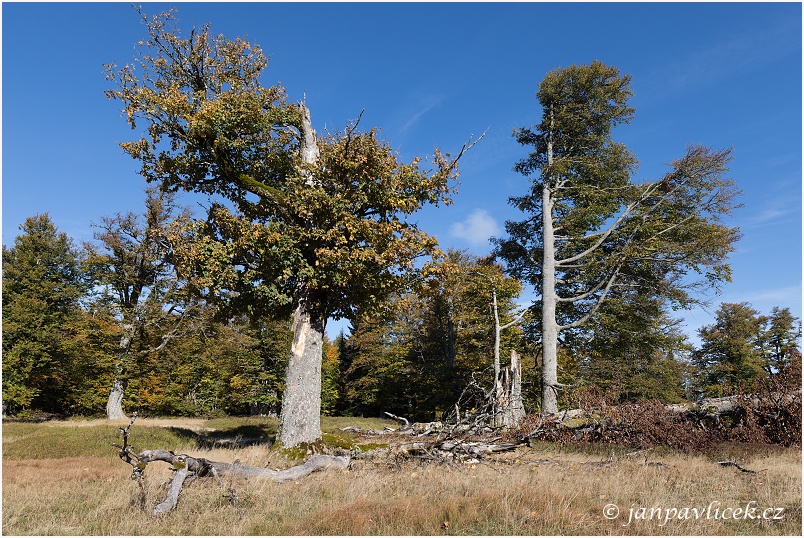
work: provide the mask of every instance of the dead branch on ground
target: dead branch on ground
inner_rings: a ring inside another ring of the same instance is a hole
[[[129,442],[129,430],[138,416],[134,413],[128,427],[119,429],[123,439],[123,445],[112,444],[119,449],[118,456],[133,467],[131,478],[137,480],[144,495],[144,471],[149,463],[159,461],[169,463],[175,473],[172,479],[165,499],[155,506],[152,513],[156,516],[169,512],[175,508],[184,482],[190,477],[213,477],[220,487],[224,487],[219,477],[228,476],[253,479],[268,479],[277,482],[284,482],[296,480],[319,470],[348,468],[351,460],[349,455],[314,455],[302,464],[283,470],[276,470],[237,463],[216,462],[203,458],[192,457],[186,454],[176,454],[172,451],[163,449],[152,449],[135,452]],[[236,491],[229,489],[227,493],[229,498],[236,502]]]

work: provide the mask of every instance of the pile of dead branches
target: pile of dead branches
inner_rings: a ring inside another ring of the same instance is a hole
[[[478,407],[462,413],[458,404],[443,422],[410,424],[405,418],[385,413],[403,424],[397,429],[387,428],[386,432],[418,437],[415,442],[401,442],[391,447],[389,454],[395,458],[415,458],[443,462],[474,462],[487,455],[508,451],[532,441],[544,441],[564,445],[590,443],[605,444],[640,449],[665,446],[686,452],[706,451],[726,442],[737,442],[786,446],[802,446],[801,363],[798,359],[751,391],[718,398],[708,398],[694,403],[666,405],[657,400],[617,403],[611,403],[601,391],[587,386],[578,398],[581,408],[549,415],[535,414],[527,415],[516,428],[493,428],[493,403],[486,397],[472,400]]]
[[[484,390],[474,379],[464,390],[459,400],[451,411],[443,416],[441,421],[424,423],[412,422],[405,418],[388,412],[384,414],[400,423],[398,428],[387,427],[383,430],[366,430],[353,427],[342,428],[342,431],[347,431],[364,436],[391,436],[388,449],[378,453],[383,457],[387,457],[396,462],[407,459],[425,460],[440,463],[476,463],[486,456],[511,451],[529,442],[526,437],[502,441],[504,428],[500,426],[492,426],[497,422],[498,406],[491,391]],[[404,440],[407,436],[416,437],[415,441]]]
[[[604,401],[598,401],[595,405],[554,415],[527,415],[518,428],[505,433],[508,439],[526,438],[565,445],[583,443],[603,443],[640,449],[657,446],[666,446],[687,452],[708,450],[724,442],[737,442],[786,446],[801,446],[802,435],[801,422],[801,388],[787,392],[777,390],[759,391],[753,394],[739,394],[729,397],[705,399],[694,404],[665,405],[656,400],[650,400],[609,405]]]

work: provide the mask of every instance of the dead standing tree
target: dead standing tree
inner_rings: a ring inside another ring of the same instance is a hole
[[[512,349],[511,356],[511,362],[508,368],[502,369],[495,386],[496,398],[495,425],[506,427],[516,427],[525,416],[521,387],[522,379],[521,358],[516,351]]]
[[[494,319],[494,385],[491,397],[494,403],[494,408],[492,422],[492,426],[515,427],[525,415],[521,394],[521,360],[516,351],[512,351],[510,368],[501,369],[500,354],[501,334],[503,330],[523,322],[524,318],[522,313],[518,314],[513,320],[501,325],[497,297],[497,289],[493,279],[487,274],[475,271],[469,273],[488,279],[491,285],[493,315]]]
[[[501,419],[507,418],[512,420],[517,409],[513,402],[520,401],[518,409],[522,412],[520,387],[521,373],[518,354],[514,351],[512,355],[512,368],[502,369],[496,386],[489,390],[476,380],[474,374],[472,380],[464,389],[455,406],[453,413],[446,414],[443,422],[411,423],[405,418],[386,412],[385,414],[401,423],[401,427],[395,430],[388,428],[383,432],[369,431],[369,435],[384,434],[409,435],[418,439],[412,442],[391,443],[388,450],[382,451],[397,461],[409,458],[433,461],[440,463],[475,463],[488,456],[512,451],[529,442],[527,436],[507,442],[500,443],[502,429],[509,429],[501,423]],[[359,429],[350,426],[349,430],[361,433]],[[499,396],[506,407],[500,407]],[[513,424],[517,425],[521,419],[517,418]]]

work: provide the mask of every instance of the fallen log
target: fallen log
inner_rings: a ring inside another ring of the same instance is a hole
[[[439,432],[443,429],[444,425],[439,421],[423,423],[417,422],[411,423],[405,417],[401,417],[385,411],[384,414],[402,423],[402,426],[396,430],[391,430],[401,434],[404,433],[412,435],[423,436]]]
[[[450,440],[438,442],[417,442],[401,444],[392,448],[391,453],[398,458],[406,456],[427,457],[431,459],[464,461],[468,458],[477,459],[491,454],[511,451],[528,442],[527,438],[517,441],[497,444],[479,441],[475,442]]]
[[[334,469],[343,469],[348,468],[351,458],[347,455],[338,456],[322,455],[314,455],[302,464],[283,470],[274,470],[266,468],[235,463],[216,462],[201,458],[196,458],[183,454],[175,455],[172,451],[162,450],[146,450],[136,455],[138,461],[146,464],[155,461],[161,461],[172,464],[174,468],[186,467],[191,472],[200,477],[213,476],[227,476],[270,479],[276,482],[285,482],[299,479],[316,471],[329,468]]]
[[[754,395],[738,395],[715,398],[706,398],[690,404],[673,404],[665,406],[668,411],[681,413],[692,412],[702,416],[707,415],[728,415],[741,409],[744,404],[756,410],[769,402],[782,408],[801,398],[801,389],[785,394],[775,394],[762,397]]]
[[[350,455],[314,455],[303,463],[283,470],[276,470],[237,463],[229,463],[212,461],[205,458],[198,458],[183,454],[176,454],[169,450],[157,449],[143,450],[137,454],[128,443],[128,432],[138,415],[134,413],[128,427],[120,429],[124,445],[112,445],[119,448],[119,458],[133,466],[131,478],[138,481],[142,489],[145,469],[149,463],[157,461],[169,463],[175,472],[164,500],[155,506],[152,513],[157,516],[167,513],[174,509],[178,502],[178,498],[184,483],[189,477],[214,477],[222,487],[219,477],[228,476],[252,479],[266,479],[281,483],[299,479],[319,470],[332,469],[347,469],[351,460]],[[235,491],[229,490],[232,497],[236,499]]]
[[[189,471],[185,468],[177,470],[171,482],[165,499],[154,507],[152,514],[156,516],[168,513],[177,505],[179,495],[185,481],[189,475]]]
[[[253,466],[210,461],[203,458],[194,458],[183,454],[177,455],[165,450],[146,450],[137,455],[140,463],[146,464],[153,461],[163,461],[171,464],[176,472],[171,480],[165,499],[154,507],[152,514],[158,516],[169,512],[176,507],[181,490],[186,479],[193,476],[202,477],[212,476],[217,479],[223,475],[253,479],[268,479],[277,482],[284,482],[296,480],[317,471],[329,468],[338,469],[346,469],[350,462],[350,456],[337,456],[315,455],[302,464],[283,470],[274,470]]]
[[[756,473],[765,471],[766,469],[759,471],[750,470],[743,467],[734,461],[719,461],[718,464],[725,467],[730,466],[735,467],[742,472],[756,474]]]

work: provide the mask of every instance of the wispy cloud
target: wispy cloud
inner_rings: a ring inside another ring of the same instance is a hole
[[[444,101],[444,97],[436,95],[425,95],[420,98],[416,104],[414,111],[404,124],[401,130],[406,131],[415,125],[424,115]]]
[[[781,226],[787,224],[792,224],[797,218],[800,223],[801,213],[801,200],[800,193],[795,192],[792,188],[784,195],[773,195],[756,205],[761,204],[756,212],[745,217],[742,222],[743,227]]]
[[[724,302],[736,302],[745,301],[755,305],[755,307],[762,308],[771,303],[775,306],[790,306],[794,303],[800,303],[802,295],[802,290],[801,285],[795,285],[783,287],[754,290],[740,296],[739,301],[729,301],[724,298]]]
[[[744,32],[735,37],[711,44],[709,48],[696,50],[670,64],[657,67],[653,74],[654,83],[668,92],[675,93],[686,91],[693,87],[709,86],[737,73],[756,69],[769,64],[778,58],[795,51],[800,45],[800,21],[791,20],[781,22],[774,31],[758,33]],[[788,46],[779,46],[785,42]]]
[[[466,219],[460,222],[453,223],[450,229],[450,234],[464,240],[473,246],[480,246],[486,244],[490,237],[500,234],[500,227],[495,219],[493,219],[486,210],[480,209],[476,209],[469,214]]]
[[[748,226],[758,226],[775,224],[786,219],[795,213],[792,209],[774,208],[770,208],[745,220]]]

